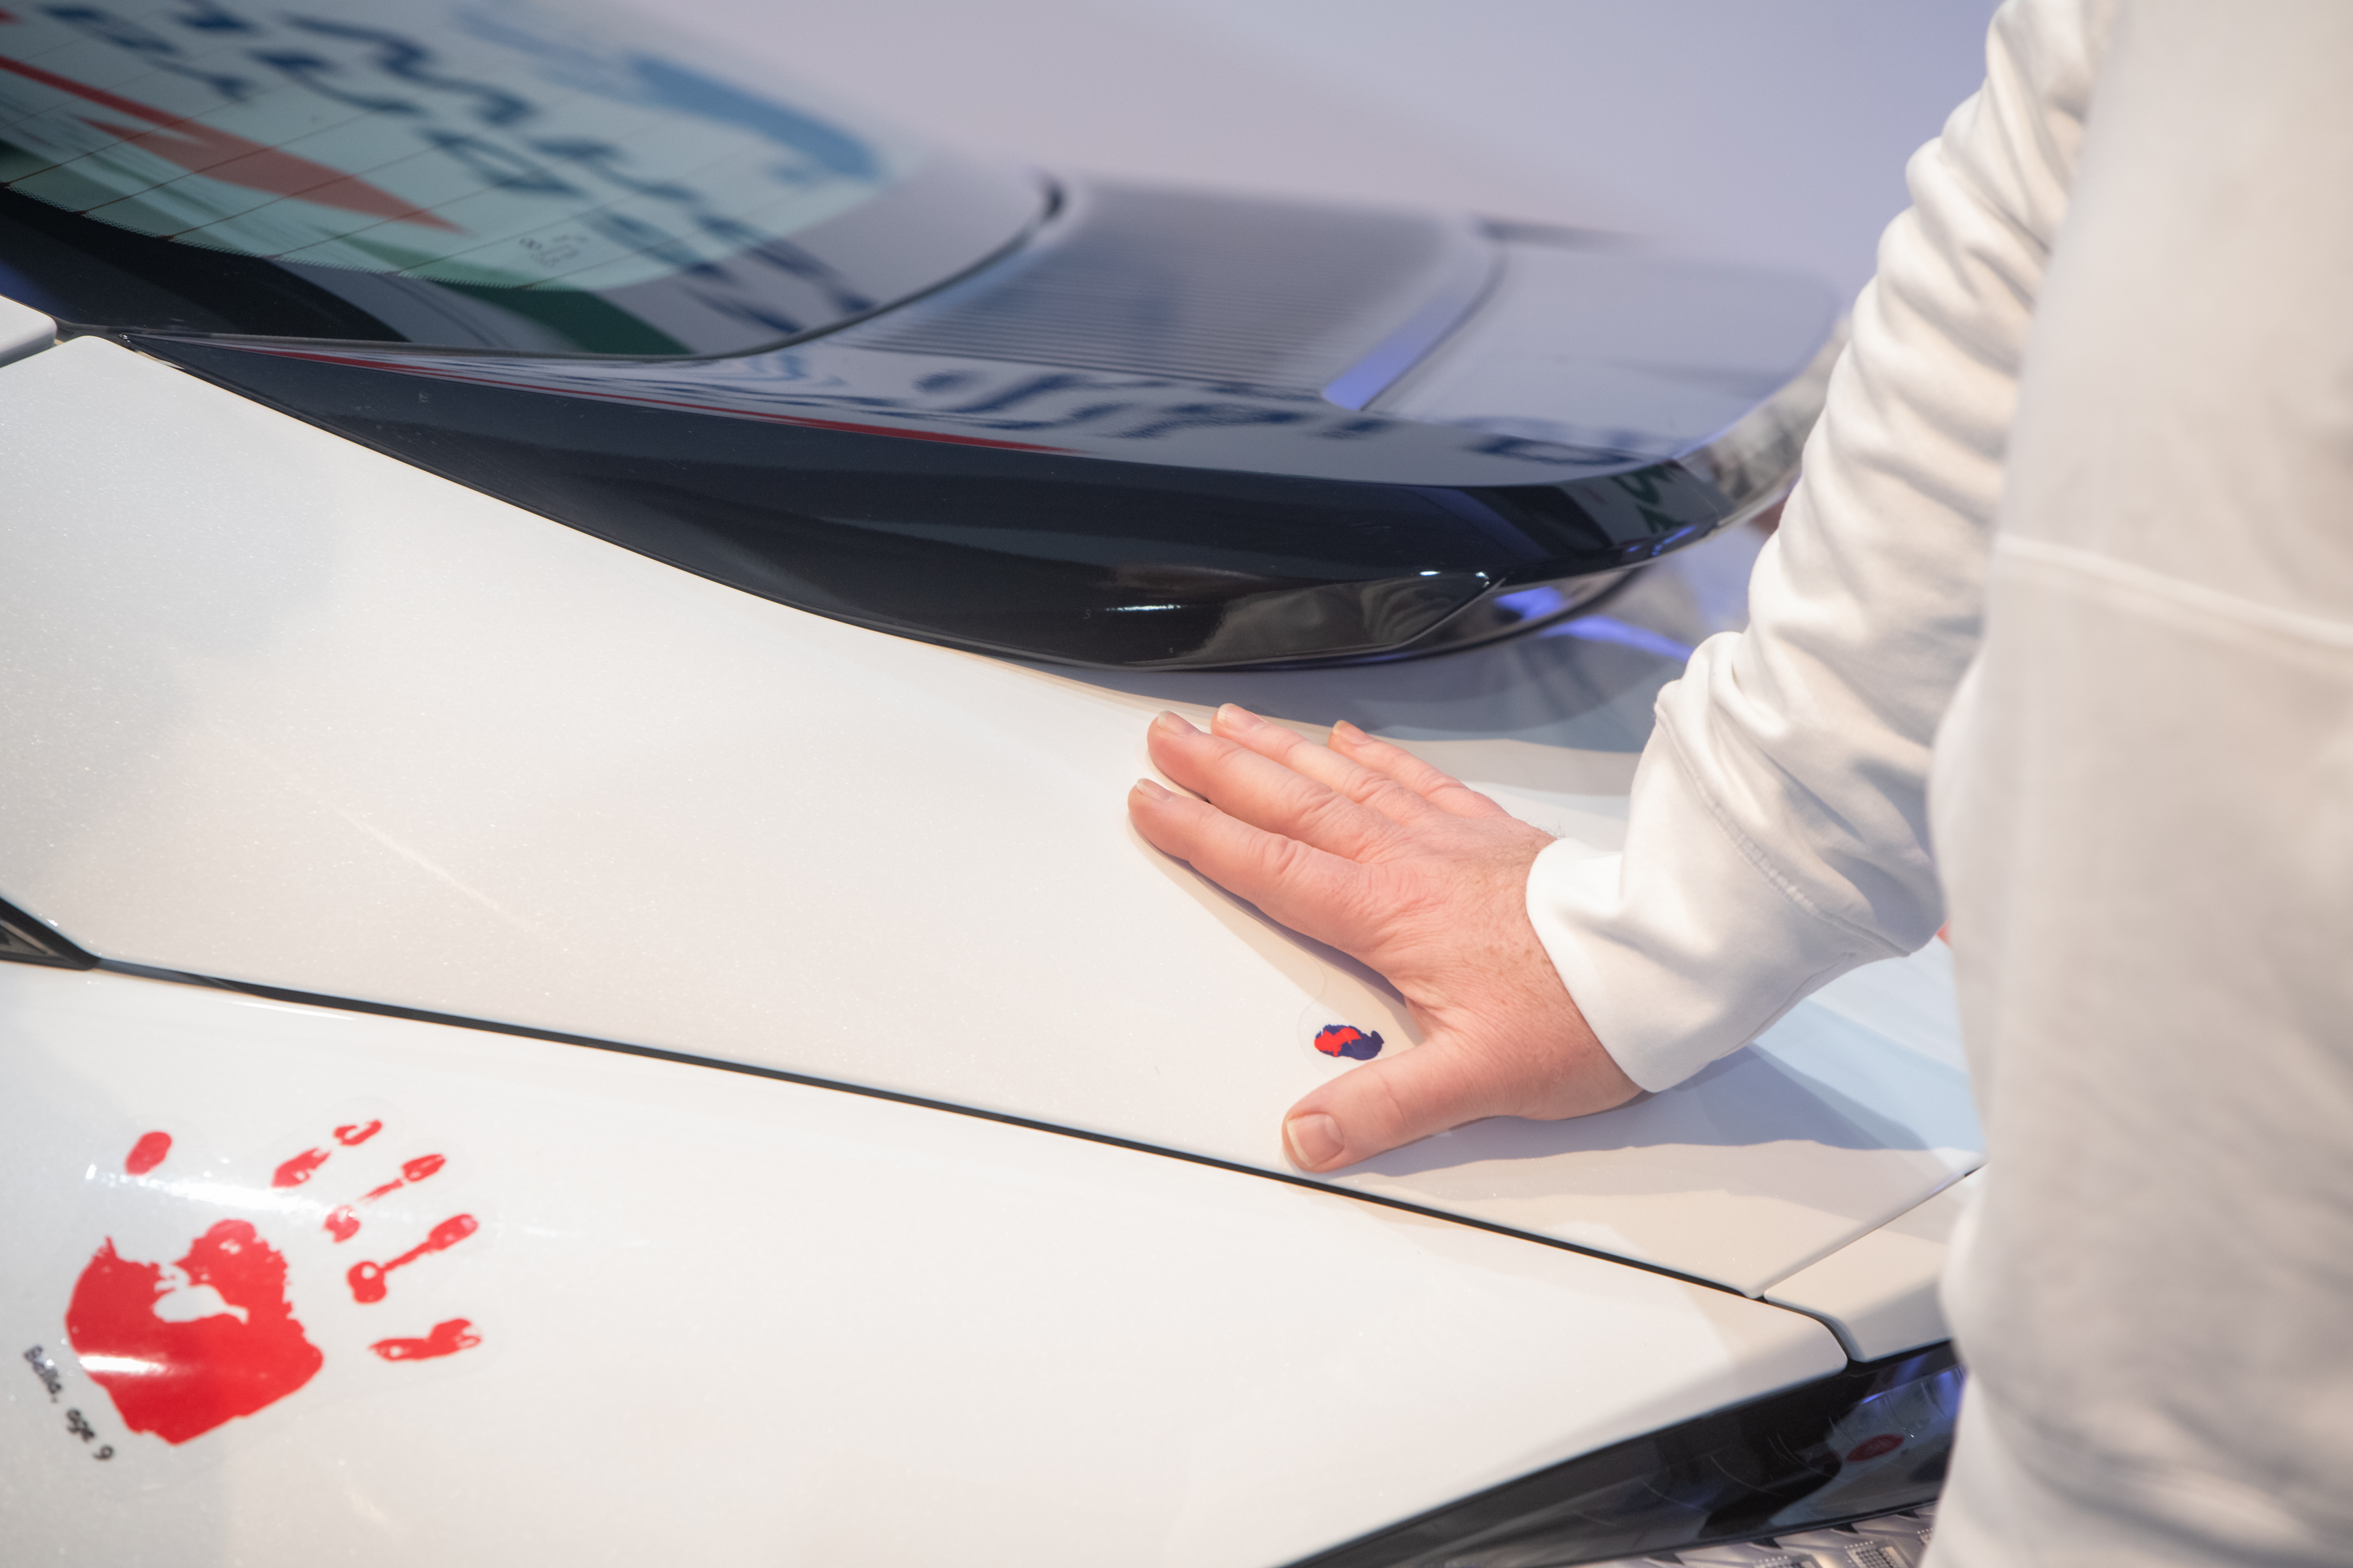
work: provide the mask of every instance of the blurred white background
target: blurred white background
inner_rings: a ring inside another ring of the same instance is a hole
[[[1050,168],[1474,210],[1492,216],[1624,230],[1683,253],[1798,268],[1852,291],[1869,277],[1877,233],[1904,205],[1903,161],[1979,82],[1991,0],[637,0],[652,12],[721,42],[750,75],[765,63],[864,102],[935,137],[1014,153]]]

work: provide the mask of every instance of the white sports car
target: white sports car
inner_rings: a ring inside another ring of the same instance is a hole
[[[1757,513],[1787,487],[1833,335],[1835,301],[1804,279],[1666,261],[1570,231],[1060,179],[932,150],[801,88],[739,79],[647,20],[514,0],[130,0],[0,10],[0,1540],[8,1561],[127,1564],[765,1563],[1264,1565],[1912,1564],[1928,1526],[1959,1386],[1933,1285],[1980,1150],[1939,954],[1862,970],[1685,1086],[1580,1121],[1481,1121],[1324,1179],[1282,1159],[1279,1114],[1314,1082],[1417,1039],[1393,992],[1143,845],[1122,815],[1150,712],[1235,700],[1306,729],[1344,717],[1410,747],[1548,829],[1612,844],[1653,695],[1700,637],[1739,622]]]

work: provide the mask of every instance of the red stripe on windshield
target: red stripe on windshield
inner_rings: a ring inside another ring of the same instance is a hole
[[[227,183],[332,207],[458,232],[457,226],[357,177],[185,117],[176,117],[17,60],[0,56],[0,68],[118,112],[146,120],[161,129],[144,131],[91,119],[90,124],[185,169]]]

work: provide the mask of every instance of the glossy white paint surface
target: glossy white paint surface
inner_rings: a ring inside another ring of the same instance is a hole
[[[0,963],[0,1179],[10,1197],[0,1272],[0,1553],[12,1562],[132,1564],[754,1563],[1241,1565],[1276,1563],[1541,1465],[1844,1365],[1832,1337],[1801,1315],[1567,1251],[1196,1163],[842,1092],[499,1035],[259,1002],[193,986]],[[82,1363],[111,1347],[67,1342],[63,1320],[79,1275],[106,1240],[124,1258],[169,1262],[221,1219],[246,1220],[288,1261],[288,1302],[324,1363],[305,1386],[176,1446],[132,1431]],[[360,1305],[343,1281],[353,1261],[386,1259],[459,1211],[478,1217],[475,1233],[385,1278],[385,1300]],[[462,1316],[481,1342],[445,1358],[387,1362],[365,1347]],[[349,1241],[332,1240],[322,1217],[428,1151],[448,1163],[370,1205]],[[316,1144],[330,1157],[300,1186],[270,1184],[282,1160]],[[174,1140],[163,1163],[134,1177],[124,1156],[151,1131]],[[54,1403],[21,1354],[37,1344],[62,1373]],[[347,1149],[329,1131],[373,1119],[384,1131]]]
[[[1872,1360],[1947,1339],[1949,1335],[1938,1289],[1954,1237],[1977,1199],[1981,1175],[1974,1173],[1914,1209],[1767,1289],[1765,1298],[1823,1319],[1854,1359]]]
[[[1281,1111],[1337,1067],[1304,1044],[1317,1022],[1347,1021],[1410,1042],[1390,994],[1354,966],[1280,930],[1135,838],[1122,807],[1154,709],[1235,699],[1303,725],[1345,717],[1402,741],[1546,826],[1609,841],[1659,685],[1681,668],[1677,644],[1740,613],[1746,558],[1728,541],[1646,576],[1603,616],[1438,660],[1289,674],[1115,678],[1026,668],[848,627],[708,583],[439,480],[101,342],[79,340],[0,373],[0,890],[105,958],[687,1050],[992,1109],[1282,1171]],[[1913,1206],[1976,1164],[1978,1146],[1938,954],[1843,981],[1748,1050],[1671,1093],[1573,1124],[1487,1121],[1376,1163],[1342,1182],[1757,1290]]]
[[[50,318],[9,300],[0,298],[0,366],[37,353],[55,342],[56,324]]]

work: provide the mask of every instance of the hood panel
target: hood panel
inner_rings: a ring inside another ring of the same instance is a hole
[[[1388,995],[1354,965],[1278,928],[1133,837],[1121,807],[1156,706],[1235,698],[1287,720],[1349,718],[1499,792],[1535,821],[1607,839],[1661,684],[1681,668],[1681,649],[1636,609],[1441,658],[1356,669],[1082,679],[862,631],[717,586],[451,485],[111,345],[84,339],[0,372],[0,450],[11,484],[0,619],[7,752],[0,799],[0,892],[106,959],[643,1044],[893,1089],[1282,1172],[1280,1112],[1338,1066],[1307,1041],[1333,1021],[1410,1038]],[[1950,1183],[1979,1157],[1945,994],[1930,959],[1800,1006],[1759,1049],[1627,1110],[1570,1124],[1480,1123],[1344,1179],[1400,1197],[1757,1291]],[[1741,603],[1746,561],[1712,584],[1696,568],[1630,589],[1698,627]]]
[[[640,1563],[678,1561],[1246,1565],[1288,1561],[1536,1467],[1842,1367],[1834,1340],[1809,1318],[1600,1260],[1251,1176],[873,1099],[560,1045],[259,1002],[190,986],[0,963],[0,1180],[16,1202],[0,1248],[0,1321],[13,1363],[37,1346],[57,1401],[20,1365],[0,1410],[12,1558],[77,1563]]]

